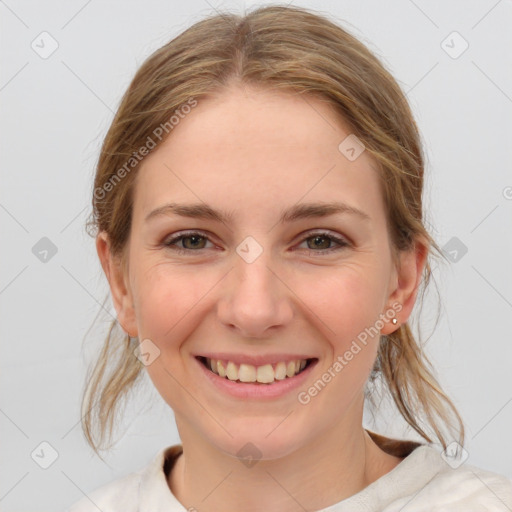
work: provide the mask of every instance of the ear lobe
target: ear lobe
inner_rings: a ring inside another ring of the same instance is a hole
[[[400,260],[400,266],[397,270],[396,284],[395,288],[389,296],[387,305],[388,309],[393,309],[397,312],[395,316],[397,320],[397,324],[392,324],[391,319],[387,321],[380,333],[384,335],[392,333],[407,321],[413,309],[419,289],[428,254],[428,244],[419,239],[413,248],[408,251],[401,251],[399,256]],[[400,310],[396,307],[396,302],[402,306]],[[391,308],[392,303],[395,307]]]
[[[109,284],[114,307],[117,313],[117,319],[124,331],[132,337],[137,337],[137,331],[136,320],[131,291],[129,285],[128,278],[122,266],[121,259],[115,256],[111,253],[109,239],[107,233],[103,231],[97,235],[96,242],[96,248],[101,265]]]

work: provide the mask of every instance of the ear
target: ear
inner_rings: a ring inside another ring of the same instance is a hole
[[[133,300],[131,291],[129,285],[127,273],[123,267],[120,258],[113,256],[110,249],[110,245],[108,236],[106,232],[102,231],[97,235],[96,242],[96,248],[104,272],[108,280],[113,301],[117,314],[118,321],[125,332],[132,337],[136,337],[138,333]]]
[[[407,321],[413,309],[421,281],[424,268],[426,263],[429,247],[428,243],[418,238],[413,248],[407,251],[401,251],[399,254],[399,266],[394,273],[391,288],[391,292],[388,298],[386,306],[386,311],[396,311],[395,317],[397,321],[396,325],[392,323],[390,316],[381,330],[381,334],[386,335],[395,331],[403,324]]]

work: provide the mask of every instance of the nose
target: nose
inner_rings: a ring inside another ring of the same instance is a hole
[[[272,263],[264,251],[254,262],[248,263],[236,254],[234,260],[235,268],[227,275],[223,285],[223,290],[218,303],[217,312],[220,321],[229,328],[237,331],[237,335],[247,338],[262,338],[267,337],[277,329],[288,325],[293,316],[293,310],[291,298],[293,294],[286,285],[282,276],[272,268]]]

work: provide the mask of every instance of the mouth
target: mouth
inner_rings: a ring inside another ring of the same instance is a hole
[[[232,361],[209,358],[202,356],[196,356],[196,359],[209,371],[217,376],[236,383],[271,385],[279,381],[283,381],[292,379],[306,370],[318,360],[317,358],[300,359],[285,361],[281,361],[271,364],[269,363],[258,366],[244,363],[237,364]]]

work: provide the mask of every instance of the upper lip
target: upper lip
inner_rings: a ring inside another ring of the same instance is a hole
[[[302,354],[292,354],[288,353],[259,355],[239,354],[215,352],[216,353],[211,352],[209,353],[205,353],[197,354],[196,357],[203,357],[211,359],[226,361],[230,361],[238,365],[243,364],[250,364],[254,366],[262,366],[266,364],[275,364],[281,362],[287,362],[299,360],[316,359],[314,357]]]

